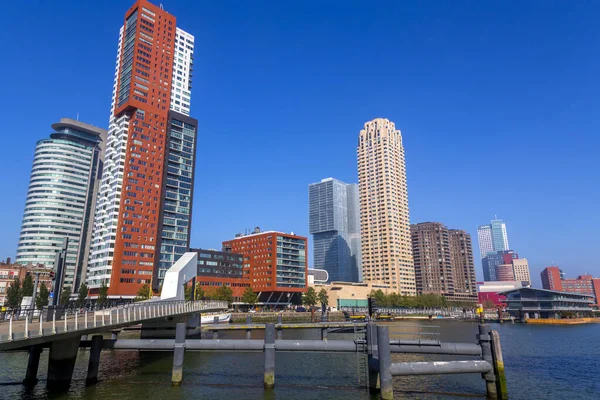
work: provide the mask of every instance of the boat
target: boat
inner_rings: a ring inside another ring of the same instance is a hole
[[[201,317],[201,324],[203,325],[210,324],[214,324],[214,318],[218,316],[218,323],[229,323],[229,322],[231,318],[231,313],[226,313],[222,314],[202,314]]]

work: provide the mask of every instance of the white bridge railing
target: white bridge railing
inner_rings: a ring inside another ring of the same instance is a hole
[[[208,300],[204,301],[149,301],[129,304],[100,310],[75,312],[63,315],[63,319],[58,319],[55,310],[51,319],[45,320],[45,313],[41,312],[38,318],[27,317],[23,319],[14,319],[10,316],[8,322],[0,324],[0,343],[3,343],[77,331],[82,331],[83,336],[85,330],[103,327],[114,327],[137,323],[158,318],[203,311],[204,310],[227,309],[228,305],[227,301]]]

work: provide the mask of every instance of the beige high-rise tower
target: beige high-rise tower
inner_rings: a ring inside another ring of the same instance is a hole
[[[404,152],[401,133],[390,120],[377,118],[366,123],[360,132],[357,150],[361,227],[361,242],[363,281],[389,285],[392,291],[405,295],[416,295],[416,289],[412,250]]]

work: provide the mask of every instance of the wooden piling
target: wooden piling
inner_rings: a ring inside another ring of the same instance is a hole
[[[498,399],[504,400],[508,400],[507,386],[502,353],[500,338],[499,334],[496,330],[492,330],[490,334],[491,338],[492,357],[493,359],[494,372],[496,376],[496,387],[497,391]]]
[[[275,325],[271,323],[268,324],[266,324],[265,330],[264,353],[265,357],[264,370],[264,389],[274,389],[275,379]]]

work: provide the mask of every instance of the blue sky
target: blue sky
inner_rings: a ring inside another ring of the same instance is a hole
[[[597,24],[600,2],[394,2],[322,1],[169,1],[163,3],[166,10],[178,17],[177,25],[197,37],[191,114],[200,121],[192,243],[196,247],[215,248],[238,232],[257,226],[308,235],[307,185],[329,176],[350,182],[357,181],[356,140],[363,123],[377,116],[391,119],[402,132],[405,143],[411,222],[437,221],[471,232],[477,250],[476,228],[497,215],[507,222],[510,246],[529,259],[534,282],[539,282],[539,270],[552,263],[560,265],[570,276],[586,272],[600,275],[600,264],[597,258],[600,194],[597,149],[600,144],[600,31]],[[119,26],[132,1],[83,2],[71,0],[56,2],[7,2],[0,13],[3,85],[0,106],[3,116],[4,151],[0,161],[0,180],[5,191],[0,201],[0,259],[15,255],[35,142],[50,133],[50,124],[65,116],[103,127],[107,126]],[[481,280],[480,262],[476,261],[478,276]]]

